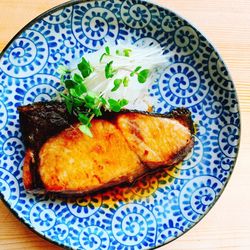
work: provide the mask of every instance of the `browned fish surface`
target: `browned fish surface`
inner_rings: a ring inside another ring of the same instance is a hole
[[[144,172],[144,168],[136,153],[131,150],[125,140],[121,132],[116,126],[109,122],[104,120],[93,120],[92,127],[93,138],[82,133],[76,126],[65,130],[58,135],[49,139],[42,147],[39,154],[40,162],[38,170],[46,190],[53,191],[61,191],[65,190],[70,191],[92,191],[113,184],[131,180],[140,175]]]
[[[168,119],[133,113],[118,115],[117,122],[119,128],[131,149],[138,155],[141,161],[149,167],[154,168],[165,165],[170,166],[179,162],[186,154],[190,149],[189,145],[193,143],[191,134],[189,128],[184,126],[178,121],[174,119]]]
[[[109,114],[100,119],[93,120],[91,129],[93,134],[93,138],[89,137],[81,132],[78,128],[78,124],[76,123],[65,128],[66,123],[61,121],[63,125],[60,130],[57,125],[56,132],[51,123],[48,127],[50,136],[43,142],[39,141],[39,145],[35,144],[34,136],[39,135],[39,131],[35,130],[37,134],[34,134],[34,129],[27,130],[21,132],[26,133],[24,137],[27,148],[24,166],[24,182],[26,189],[31,190],[43,189],[47,192],[76,193],[83,193],[95,191],[106,187],[125,182],[131,182],[138,177],[153,169],[163,166],[169,166],[179,163],[193,147],[193,127],[190,112],[185,109],[178,109],[166,115],[160,115],[128,111],[117,114]],[[34,113],[34,107],[29,114],[29,108],[19,108],[20,114],[21,128],[25,127],[25,123],[30,122],[28,126],[34,126],[39,119],[35,119],[37,112]],[[71,118],[64,117],[70,124],[75,120]],[[28,140],[33,139],[33,144]],[[58,113],[52,115],[58,117]],[[31,113],[33,118],[29,119]]]

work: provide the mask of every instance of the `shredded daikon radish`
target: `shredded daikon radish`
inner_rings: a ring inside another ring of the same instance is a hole
[[[125,108],[129,109],[148,110],[149,106],[152,106],[152,101],[149,95],[148,91],[151,85],[157,81],[163,69],[165,69],[169,64],[168,56],[164,55],[164,50],[158,45],[144,46],[140,47],[133,45],[122,44],[118,45],[105,44],[102,49],[95,52],[84,55],[84,58],[90,63],[93,68],[93,72],[89,77],[85,79],[85,84],[87,88],[97,94],[102,96],[106,99],[110,98],[117,99],[125,99],[129,101]],[[139,83],[136,74],[131,77],[130,74],[139,66],[143,69],[149,69],[150,74],[145,83]],[[112,66],[116,71],[115,75],[111,78],[107,79],[104,73],[106,65],[111,61],[113,62]],[[121,85],[116,91],[112,91],[115,79],[124,79],[125,76],[129,78],[128,86]],[[75,69],[77,64],[82,59],[77,59],[69,65],[69,69]],[[104,56],[100,63],[100,57],[104,54],[107,46],[110,52],[110,55]],[[129,52],[127,56],[122,53],[125,51]]]

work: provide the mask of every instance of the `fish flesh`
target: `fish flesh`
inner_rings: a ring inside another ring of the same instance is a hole
[[[175,165],[182,161],[191,150],[194,144],[194,129],[190,111],[184,108],[178,108],[167,114],[159,114],[129,110],[124,110],[119,113],[109,112],[104,112],[102,117],[93,119],[91,130],[93,138],[83,134],[79,129],[79,123],[75,117],[67,112],[64,103],[56,102],[45,102],[19,107],[20,125],[26,150],[23,171],[23,177],[25,188],[30,191],[37,192],[53,192],[67,194],[75,194],[88,193],[122,183],[131,183],[140,176],[162,167]]]

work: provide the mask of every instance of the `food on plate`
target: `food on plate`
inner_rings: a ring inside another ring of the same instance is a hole
[[[105,48],[92,54],[88,54],[77,64],[73,62],[69,65],[58,67],[64,89],[56,101],[41,102],[19,107],[21,131],[26,149],[23,171],[23,177],[25,188],[34,192],[79,193],[87,193],[125,182],[130,183],[140,176],[164,166],[171,166],[180,162],[193,147],[193,124],[190,112],[183,107],[163,115],[145,112],[153,108],[148,91],[150,84],[156,81],[161,68],[166,66],[167,59],[162,50],[159,46],[138,47],[134,46],[116,46],[112,47],[106,46]]]
[[[91,129],[92,137],[80,131],[78,119],[66,112],[66,104],[58,102],[45,102],[19,107],[21,129],[26,149],[23,178],[26,189],[35,192],[86,193],[98,190],[124,182],[130,183],[140,176],[163,166],[170,166],[179,163],[193,147],[193,125],[190,112],[182,107],[164,115],[138,111],[124,110],[118,113],[114,112],[104,111],[101,117],[93,118]]]
[[[86,54],[84,57],[74,61],[67,65],[61,65],[58,70],[61,76],[61,83],[65,88],[64,92],[60,93],[61,99],[66,105],[68,113],[74,113],[80,122],[80,128],[82,132],[92,137],[90,129],[92,118],[102,116],[102,110],[108,110],[118,112],[123,108],[130,109],[145,110],[154,105],[153,100],[150,96],[148,90],[151,84],[155,82],[159,76],[159,72],[168,66],[168,59],[161,47],[156,45],[139,47],[132,45],[122,45],[108,46],[94,53]]]

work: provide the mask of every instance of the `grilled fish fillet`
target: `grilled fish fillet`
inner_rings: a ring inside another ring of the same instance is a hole
[[[67,122],[62,122],[62,129],[56,128],[50,123],[50,118],[46,121],[51,126],[47,126],[49,137],[44,136],[42,140],[38,140],[39,133],[36,129],[24,130],[28,126],[35,126],[38,121],[33,118],[37,115],[36,111],[41,105],[45,111],[47,105],[50,110],[53,104],[43,104],[39,103],[32,106],[19,107],[20,115],[21,128],[24,134],[24,141],[27,148],[24,164],[24,173],[23,177],[25,186],[27,190],[43,190],[47,192],[74,193],[87,193],[125,182],[131,182],[146,173],[162,166],[170,166],[179,163],[193,147],[193,124],[188,110],[184,109],[178,109],[166,115],[159,115],[134,111],[126,111],[104,115],[101,119],[93,119],[91,130],[93,134],[93,138],[89,137],[81,132],[78,128],[78,123],[71,117],[63,117],[62,120],[67,121],[69,126],[65,128]],[[54,106],[52,113],[47,115],[55,117],[56,110]],[[58,110],[63,111],[63,104],[54,104],[59,106]],[[65,112],[58,112],[64,116]],[[41,133],[46,133],[43,129]]]
[[[144,172],[144,168],[139,158],[135,152],[130,149],[120,130],[116,126],[109,122],[104,120],[93,120],[92,127],[93,138],[87,136],[80,131],[76,125],[65,130],[56,136],[49,139],[42,147],[39,154],[40,163],[38,169],[46,190],[55,191],[71,190],[72,191],[89,191],[99,189],[100,186],[106,186],[124,181],[128,181],[131,178],[137,177]]]

